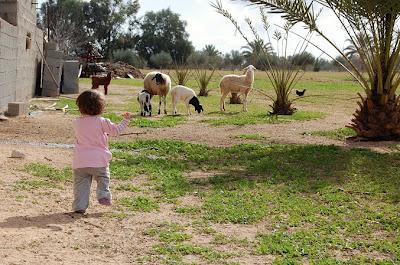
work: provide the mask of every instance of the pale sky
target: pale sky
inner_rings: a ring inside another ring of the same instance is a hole
[[[240,35],[235,33],[234,27],[230,21],[215,11],[210,5],[211,2],[215,2],[215,0],[139,0],[141,6],[138,15],[139,17],[144,15],[148,11],[158,11],[162,9],[169,8],[174,12],[180,14],[182,20],[187,22],[187,30],[190,39],[197,50],[203,49],[206,44],[214,44],[218,50],[224,53],[234,50],[240,50],[242,46],[246,45],[245,41]],[[229,10],[245,30],[247,35],[251,38],[251,33],[248,31],[244,21],[245,17],[249,17],[260,32],[263,38],[267,39],[266,35],[261,33],[263,32],[258,8],[254,6],[249,6],[242,1],[222,0],[224,8]],[[324,11],[320,16],[319,21],[320,28],[335,41],[342,50],[346,46],[344,34],[334,15]],[[338,54],[330,45],[316,36],[311,40],[325,51],[334,56]],[[272,15],[270,22],[272,31],[276,29],[275,24],[283,26],[283,21],[276,15]],[[289,45],[293,51],[300,39],[292,35]],[[310,46],[307,50],[317,56],[321,55],[321,51]],[[298,33],[305,34],[304,28],[300,25],[293,30]],[[44,0],[39,0],[39,3],[44,2]]]

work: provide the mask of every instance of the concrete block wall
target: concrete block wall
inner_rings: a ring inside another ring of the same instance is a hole
[[[0,19],[0,111],[4,110],[9,102],[16,101],[17,68],[17,56],[18,52],[17,45],[17,39],[18,31],[17,27],[10,24],[4,20]]]
[[[36,25],[36,5],[32,5],[33,0],[18,0],[18,41],[17,45],[18,49],[17,74],[17,87],[16,96],[18,101],[25,101],[35,95],[35,92],[37,76],[37,69],[38,65],[41,60],[41,57],[38,46],[43,51],[43,33]],[[30,37],[30,47],[27,47],[27,42]]]
[[[18,8],[16,4],[14,3],[17,1],[9,0],[0,0],[0,7],[1,5],[0,12],[0,17],[12,25],[17,26],[17,10]]]
[[[18,101],[26,101],[34,96],[37,80],[37,71],[42,60],[40,51],[43,51],[43,32],[36,27],[36,5],[32,5],[32,0],[0,0],[0,112],[5,110],[9,102]],[[30,45],[27,45],[29,40]]]

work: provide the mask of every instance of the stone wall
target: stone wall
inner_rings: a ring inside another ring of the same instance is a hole
[[[9,102],[18,101],[27,101],[35,94],[41,66],[41,52],[43,52],[43,32],[36,27],[36,5],[32,5],[32,0],[0,0],[0,90],[0,111],[5,110]]]

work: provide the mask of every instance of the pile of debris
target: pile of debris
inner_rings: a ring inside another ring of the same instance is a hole
[[[107,70],[109,73],[109,71],[113,72],[114,76],[114,77],[129,78],[137,78],[142,79],[144,78],[144,74],[133,66],[132,65],[121,62],[117,62],[115,63],[105,63],[104,66]]]

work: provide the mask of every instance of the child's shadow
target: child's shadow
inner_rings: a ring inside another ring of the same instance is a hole
[[[45,215],[33,216],[34,217],[26,216],[16,216],[7,218],[2,222],[0,224],[0,228],[23,228],[34,227],[44,229],[49,229],[53,230],[58,231],[62,230],[62,228],[56,225],[61,225],[65,224],[72,223],[80,219],[95,218],[103,217],[103,213],[84,214],[85,215],[68,212],[69,213],[57,213]]]

